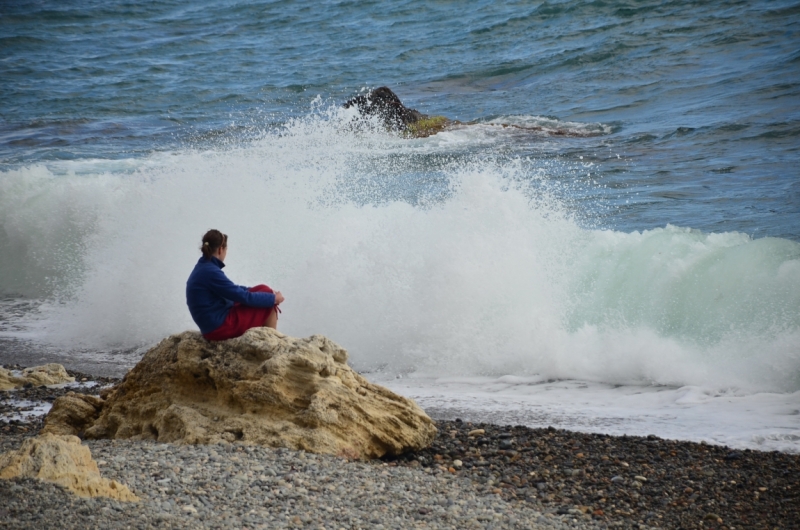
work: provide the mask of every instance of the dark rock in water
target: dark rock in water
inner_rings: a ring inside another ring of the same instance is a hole
[[[390,89],[384,86],[370,91],[365,95],[361,95],[348,100],[344,105],[345,109],[353,106],[357,107],[363,115],[372,116],[380,116],[388,128],[399,129],[416,122],[425,116],[414,109],[410,109],[404,106],[397,95]]]
[[[430,116],[423,114],[416,110],[406,107],[392,90],[384,86],[370,91],[366,94],[357,96],[344,103],[344,108],[356,107],[363,116],[369,117],[376,116],[381,119],[387,129],[400,132],[412,137],[426,137],[441,131],[451,123],[456,123],[441,116]]]
[[[386,129],[399,133],[408,138],[421,138],[434,135],[446,129],[458,128],[477,124],[477,122],[471,122],[465,123],[442,116],[430,116],[405,106],[394,92],[387,87],[383,86],[372,90],[365,94],[356,96],[344,103],[343,108],[356,107],[362,116],[368,118],[375,117],[379,118]],[[539,126],[524,126],[509,124],[484,124],[520,132],[551,136],[579,137],[594,136],[602,133],[594,131],[586,131],[572,130],[568,128],[554,128]],[[509,425],[502,428],[513,428]]]

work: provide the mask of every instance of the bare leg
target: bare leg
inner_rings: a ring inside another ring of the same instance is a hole
[[[277,309],[273,309],[269,314],[265,321],[264,326],[274,329],[277,329],[278,314]]]

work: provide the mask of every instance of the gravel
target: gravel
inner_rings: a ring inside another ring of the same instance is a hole
[[[437,422],[439,434],[431,448],[394,459],[399,465],[442,468],[472,479],[479,492],[494,492],[509,500],[520,500],[546,513],[569,514],[589,514],[597,523],[633,529],[643,525],[661,528],[779,529],[800,528],[800,455],[732,449],[727,447],[646,437],[587,434],[549,428],[544,429],[467,423],[457,420]]]
[[[369,462],[349,462],[335,457],[239,444],[184,446],[124,440],[86,441],[104,477],[121,481],[143,500],[138,503],[79,498],[54,485],[30,479],[0,480],[0,528],[323,528],[327,529],[492,528],[588,529],[592,528],[777,529],[797,528],[800,517],[800,455],[754,451],[648,437],[611,436],[546,429],[471,423],[459,421],[437,421],[439,432],[433,445],[425,450]],[[0,453],[20,446],[25,437],[35,435],[42,426],[41,416],[25,417],[9,422],[2,419],[18,415],[20,408],[34,408],[70,391],[96,394],[99,388],[118,380],[70,372],[80,384],[71,388],[35,387],[0,393]]]
[[[80,499],[53,485],[29,479],[0,480],[0,528],[268,528],[385,529],[427,528],[502,529],[587,529],[596,527],[590,521],[543,513],[528,504],[481,492],[466,478],[428,468],[415,469],[384,462],[349,462],[336,457],[238,444],[187,446],[123,440],[86,441],[104,477],[126,483],[142,500],[137,503],[122,503],[106,499]],[[0,435],[0,451],[18,447],[25,435]]]

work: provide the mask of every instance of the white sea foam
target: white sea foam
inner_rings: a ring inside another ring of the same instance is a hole
[[[511,115],[509,116],[499,116],[483,122],[494,125],[518,127],[524,129],[529,129],[540,130],[545,133],[552,134],[566,134],[580,136],[592,136],[612,133],[612,126],[601,123],[589,123],[564,121],[544,116],[518,115]]]
[[[706,387],[690,386],[677,387],[624,385],[618,386],[586,381],[566,380],[550,381],[537,377],[504,376],[499,378],[480,377],[406,378],[378,378],[379,382],[400,393],[414,399],[433,417],[536,427],[552,426],[572,430],[617,435],[658,436],[662,438],[686,440],[760,450],[800,453],[800,393],[742,393],[731,391],[713,391]]]
[[[269,283],[287,295],[280,329],[293,335],[326,334],[349,349],[358,369],[433,375],[496,376],[511,374],[641,385],[660,384],[744,391],[794,392],[800,385],[800,244],[775,238],[754,240],[740,233],[707,234],[673,226],[632,233],[585,229],[575,219],[576,212],[549,180],[548,165],[533,159],[451,158],[446,137],[407,142],[389,135],[352,130],[333,112],[297,121],[259,141],[235,148],[158,154],[139,162],[105,162],[35,166],[5,173],[0,180],[0,237],[6,251],[0,259],[0,290],[49,300],[28,328],[38,340],[83,350],[148,345],[171,333],[194,327],[184,303],[184,282],[198,256],[199,237],[212,226],[231,235],[227,274],[240,284]]]

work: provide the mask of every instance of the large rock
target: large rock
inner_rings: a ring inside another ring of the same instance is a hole
[[[9,479],[19,477],[33,478],[56,483],[83,497],[108,497],[122,501],[135,501],[139,500],[126,486],[115,481],[102,478],[96,463],[91,456],[90,450],[81,444],[80,439],[74,436],[62,436],[50,434],[46,434],[25,440],[19,450],[0,454],[0,479]]]
[[[9,390],[21,387],[29,383],[35,386],[60,384],[75,381],[74,377],[69,376],[65,369],[61,364],[51,363],[42,366],[32,367],[24,369],[20,375],[16,376],[10,371],[0,367],[0,390]]]
[[[347,365],[347,352],[327,338],[317,335],[302,339],[289,337],[269,328],[253,328],[241,337],[222,342],[207,342],[198,332],[187,332],[169,337],[148,352],[117,386],[105,395],[95,420],[91,409],[96,403],[80,403],[77,396],[58,398],[47,418],[45,432],[78,432],[85,428],[85,437],[148,439],[164,442],[204,444],[236,441],[346,456],[352,458],[370,458],[424,448],[432,442],[436,431],[432,420],[412,401],[371,383]]]

